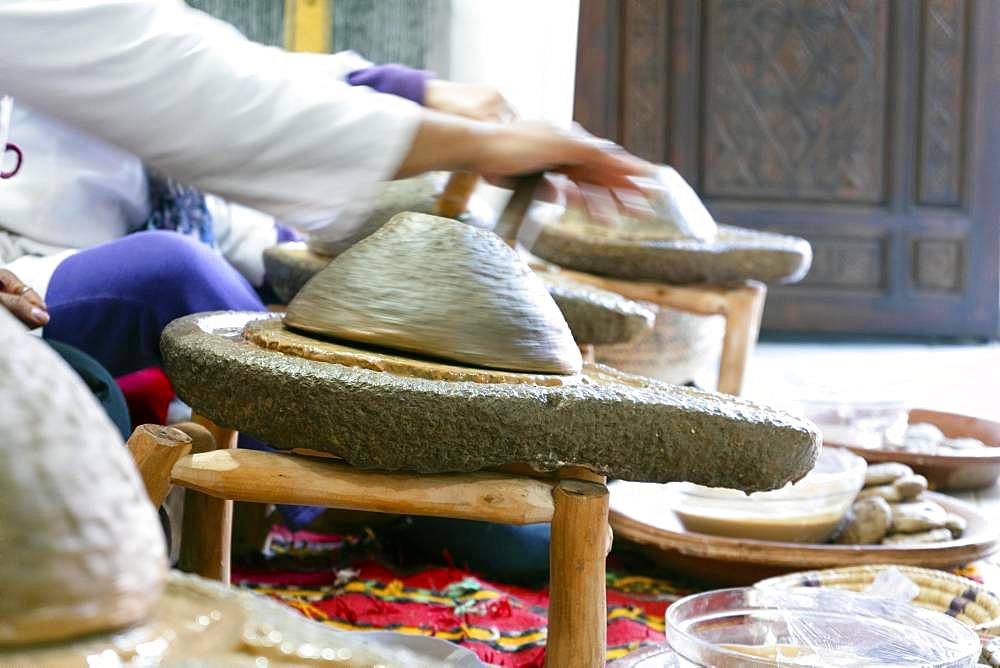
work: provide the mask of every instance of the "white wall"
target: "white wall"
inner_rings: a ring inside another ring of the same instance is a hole
[[[451,0],[449,78],[455,81],[490,84],[498,87],[524,118],[546,120],[567,126],[572,118],[579,0]]]

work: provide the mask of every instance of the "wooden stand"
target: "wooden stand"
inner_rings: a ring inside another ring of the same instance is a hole
[[[192,446],[192,440],[182,431],[169,427],[146,424],[135,428],[128,441],[127,445],[142,479],[151,502],[157,508],[162,505],[169,491],[171,471],[178,460],[189,452]]]
[[[767,290],[764,284],[752,281],[733,287],[705,286],[701,285],[679,286],[608,278],[560,268],[559,273],[571,279],[617,293],[627,298],[705,316],[720,315],[726,317],[726,324],[717,390],[738,396],[742,391],[746,367],[757,341]]]
[[[550,595],[548,617],[548,640],[546,648],[546,666],[551,668],[562,667],[597,668],[605,665],[606,647],[606,585],[605,562],[608,549],[608,490],[603,484],[574,480],[562,480],[553,488],[554,512],[552,522],[550,556]]]
[[[184,570],[228,584],[230,579],[231,538],[233,505],[232,500],[193,491],[189,488],[185,501],[179,567]],[[209,420],[194,414],[192,421],[210,436],[196,439],[191,454],[181,462],[192,456],[216,450],[236,449],[237,431],[219,427]],[[174,477],[174,484],[179,484]]]
[[[198,445],[172,467],[171,481],[188,489],[181,549],[181,568],[225,582],[229,580],[230,539],[233,500],[263,503],[294,503],[386,513],[413,514],[518,524],[548,522],[552,523],[549,630],[546,666],[553,668],[597,668],[605,665],[606,633],[605,559],[609,550],[608,495],[604,477],[580,467],[567,467],[550,476],[505,472],[484,472],[423,475],[413,473],[366,471],[326,458],[235,449],[236,433],[197,416],[196,421],[214,436],[220,447]]]

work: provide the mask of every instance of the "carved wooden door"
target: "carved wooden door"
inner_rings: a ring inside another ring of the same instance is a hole
[[[675,165],[702,194],[716,218],[723,222],[803,236],[812,241],[815,257],[812,271],[801,284],[773,289],[765,312],[764,327],[779,329],[996,337],[1000,291],[1000,0],[581,0],[575,116],[586,128],[617,140],[646,158]]]

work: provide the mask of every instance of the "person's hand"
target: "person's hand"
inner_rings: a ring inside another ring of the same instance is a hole
[[[474,172],[483,176],[496,185],[510,186],[510,178],[540,172],[561,173],[576,187],[583,186],[594,192],[604,192],[617,211],[631,213],[627,203],[631,200],[642,201],[645,197],[640,182],[655,176],[656,166],[628,153],[610,141],[596,138],[578,129],[568,131],[543,123],[517,122],[505,125],[472,121],[441,113],[426,110],[408,153],[393,178],[405,178],[434,170]],[[563,191],[569,190],[564,179]]]
[[[4,269],[0,269],[0,304],[8,310],[23,323],[30,328],[43,326],[49,322],[49,316],[46,305],[40,296],[32,289],[26,285],[13,273]]]
[[[482,143],[482,148],[474,155],[471,170],[498,184],[503,184],[510,177],[543,171],[562,173],[575,183],[602,187],[610,190],[639,191],[634,178],[648,176],[656,170],[653,165],[630,154],[612,142],[580,132],[570,132],[545,123],[531,122],[519,122],[506,126],[492,126]]]
[[[498,90],[490,86],[458,83],[444,80],[433,79],[426,82],[424,97],[424,105],[428,108],[441,112],[481,121],[504,123],[514,120],[517,116],[510,104]]]

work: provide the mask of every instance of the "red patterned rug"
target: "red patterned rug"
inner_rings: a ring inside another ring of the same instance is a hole
[[[277,598],[310,618],[346,630],[386,629],[440,637],[471,649],[485,662],[500,666],[542,667],[546,632],[547,591],[492,583],[456,567],[428,567],[404,571],[388,566],[371,536],[328,536],[277,529],[270,536],[267,561],[234,567],[233,582]],[[643,646],[664,641],[664,612],[670,603],[689,592],[668,581],[632,574],[613,566],[608,571],[608,635],[609,659],[619,658]]]
[[[234,564],[232,582],[276,598],[309,618],[345,630],[393,630],[404,633],[431,635],[454,642],[475,652],[485,663],[508,667],[543,667],[546,630],[547,591],[490,582],[458,567],[426,567],[402,569],[392,565],[372,534],[346,535],[324,535],[276,528],[270,535],[266,552],[256,563]],[[647,576],[649,565],[613,550],[609,563],[607,579],[608,660],[618,659],[642,647],[664,642],[664,614],[670,603],[695,590],[693,586]],[[982,582],[981,564],[954,572]]]

